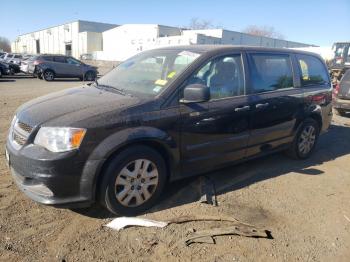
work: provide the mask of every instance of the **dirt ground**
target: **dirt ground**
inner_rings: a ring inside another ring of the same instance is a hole
[[[193,222],[179,225],[175,224],[162,229],[156,228],[128,228],[118,232],[102,227],[114,217],[97,206],[86,209],[78,210],[58,209],[36,204],[20,192],[13,183],[5,161],[4,148],[8,128],[15,109],[24,102],[38,96],[82,84],[76,81],[57,81],[50,83],[31,78],[18,77],[0,79],[0,261],[7,261],[350,261],[350,118],[335,116],[330,130],[320,138],[315,154],[307,161],[292,160],[282,154],[277,154],[211,173],[218,191],[218,207],[199,203],[198,179],[194,178],[169,185],[162,202],[143,216],[163,221],[186,215],[200,215],[231,216],[240,220],[271,231],[273,239],[251,238],[240,236],[216,236],[216,244],[194,244],[187,247],[180,241],[194,231],[221,226],[223,222]]]

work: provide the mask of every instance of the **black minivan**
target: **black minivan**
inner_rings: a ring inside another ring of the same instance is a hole
[[[127,60],[94,83],[54,93],[29,101],[18,109],[12,121],[6,146],[6,156],[15,181],[23,192],[37,202],[63,207],[86,206],[98,201],[113,213],[130,215],[142,212],[155,204],[167,182],[187,177],[274,152],[285,150],[294,158],[305,159],[312,153],[320,133],[329,127],[332,115],[331,107],[332,89],[326,65],[318,55],[294,50],[251,47],[198,45],[171,47],[145,51]]]

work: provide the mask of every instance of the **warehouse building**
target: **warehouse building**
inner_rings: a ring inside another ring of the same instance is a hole
[[[284,47],[288,48],[307,47],[311,45],[301,43],[265,37],[251,35],[249,34],[220,29],[192,30],[185,30],[175,27],[147,24],[127,24],[106,31],[102,33],[103,41],[103,49],[99,52],[95,52],[94,57],[99,60],[107,60],[122,61],[129,57],[142,51],[161,47],[179,45],[214,44],[241,45],[269,47]]]
[[[96,52],[95,57],[100,60],[105,60],[122,61],[131,56],[141,51],[151,49],[157,46],[157,40],[165,37],[174,36],[181,36],[181,28],[160,25],[154,24],[126,24],[111,29],[106,31],[102,33],[103,41],[103,47],[100,52]]]
[[[185,35],[203,34],[202,35],[214,37],[218,39],[218,44],[231,45],[240,45],[255,46],[268,47],[281,48],[285,47],[286,48],[290,48],[307,47],[312,45],[290,41],[285,40],[253,35],[245,33],[238,32],[222,29],[205,29],[203,30],[186,30],[182,33]]]
[[[42,53],[61,54],[71,55],[75,57],[79,58],[81,54],[90,53],[100,50],[102,50],[102,32],[118,26],[114,24],[110,24],[78,20],[76,21],[45,29],[18,36],[16,40],[12,44],[12,51],[20,53],[38,54]]]
[[[216,45],[223,44],[255,46],[270,47],[301,48],[308,47],[313,45],[266,37],[256,36],[244,33],[221,29],[188,30],[175,27],[153,24],[127,24],[119,26],[118,25],[85,21],[77,21],[19,36],[12,45],[12,51],[15,52],[35,54],[44,53],[64,54],[73,56],[79,59],[82,54],[88,54],[97,60],[122,61],[142,51],[161,47],[179,45],[188,45],[207,44]]]

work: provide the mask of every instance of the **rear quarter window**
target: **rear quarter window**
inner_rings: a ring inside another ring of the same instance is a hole
[[[54,58],[54,62],[62,63],[66,63],[66,58],[62,56],[57,56],[55,57]]]
[[[329,76],[327,71],[324,65],[321,61],[321,60],[316,57],[309,55],[297,55],[297,57],[300,69],[301,75],[301,82],[302,86],[324,85],[329,83]]]

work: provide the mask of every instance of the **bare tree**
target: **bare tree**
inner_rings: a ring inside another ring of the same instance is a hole
[[[187,26],[183,26],[186,28],[196,30],[207,29],[220,28],[220,26],[217,26],[213,25],[212,21],[205,19],[200,19],[196,17],[195,17],[193,18],[192,18]]]
[[[276,31],[274,27],[270,26],[261,26],[251,25],[242,31],[245,33],[247,33],[252,35],[268,37],[280,39],[285,39],[284,35],[277,31]]]
[[[0,36],[0,50],[2,50],[6,52],[11,52],[11,47],[10,42],[7,38],[3,37]]]

